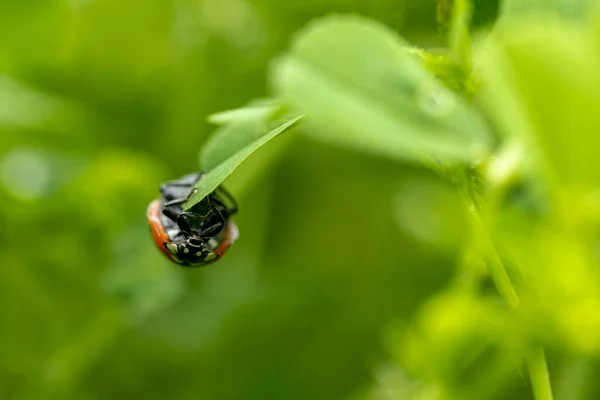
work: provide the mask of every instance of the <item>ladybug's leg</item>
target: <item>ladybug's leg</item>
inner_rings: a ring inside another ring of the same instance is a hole
[[[163,215],[164,215],[168,218],[174,222],[177,222],[177,218],[179,214],[179,213],[169,208],[163,208],[162,211]]]
[[[181,197],[175,198],[166,202],[164,206],[167,207],[178,205],[180,205],[188,201],[198,190],[194,188],[184,197]]]
[[[162,208],[162,212],[166,217],[175,222],[177,222],[178,215],[181,213],[181,207],[178,207],[186,201],[186,199],[175,199],[164,203]]]
[[[223,216],[227,217],[231,216],[230,211],[224,203],[219,199],[215,197],[213,197],[209,206],[209,209],[214,213],[218,215],[219,214],[223,215]]]
[[[204,217],[196,213],[190,212],[181,212],[176,216],[175,221],[183,233],[192,234],[200,236],[201,232],[201,227]]]
[[[163,214],[173,221],[177,223],[178,218],[182,211],[181,207],[177,207],[183,204],[188,201],[192,194],[196,192],[194,188],[186,197],[181,197],[173,199],[164,203],[163,210]]]
[[[179,199],[174,199],[169,201],[164,204],[165,207],[170,207],[176,205],[180,205],[186,202],[187,200],[187,198],[177,198]]]
[[[207,227],[203,227],[199,235],[203,238],[209,238],[216,235],[226,224],[226,220],[222,213],[214,204],[215,203],[226,209],[224,205],[220,200],[216,199],[214,193],[205,198],[207,205],[207,213],[203,215],[196,213],[184,212],[178,215],[177,222],[181,230],[193,233],[192,224],[189,223],[193,221],[193,227],[200,227],[206,219],[211,211],[218,218],[217,222]],[[187,201],[198,189],[194,189],[184,201]],[[230,215],[228,210],[226,210],[228,216]],[[232,200],[231,195],[227,194]],[[235,206],[237,211],[237,203]]]
[[[214,224],[208,227],[203,229],[202,236],[209,237],[215,236],[216,234],[220,232],[222,228],[226,225],[226,221],[224,217],[220,211],[214,206],[213,202],[209,202],[209,207],[215,215],[220,220]]]
[[[160,191],[162,195],[166,201],[171,201],[175,199],[179,199],[184,198],[188,196],[194,185],[200,178],[201,174],[199,173],[194,173],[185,176],[177,180],[170,181],[160,185]]]
[[[161,185],[161,189],[167,189],[170,187],[190,187],[194,185],[200,178],[201,174],[199,173],[193,173],[183,177],[179,179],[166,182]]]
[[[231,208],[227,208],[227,214],[231,216],[232,215],[238,212],[238,206],[237,202],[233,196],[225,189],[220,186],[215,190],[218,191],[227,198],[227,200],[231,203],[232,207]]]
[[[203,224],[207,222],[207,218],[208,214],[203,216],[197,213],[191,212],[183,212],[177,216],[177,223],[179,227],[183,232],[197,236],[203,239],[208,239],[218,234],[226,224],[226,220],[222,213],[215,207],[213,203],[209,201],[208,204],[208,208],[217,220],[216,222],[208,226],[203,226]]]

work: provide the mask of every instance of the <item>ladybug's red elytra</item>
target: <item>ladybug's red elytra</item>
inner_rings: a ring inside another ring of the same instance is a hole
[[[238,237],[239,233],[236,224],[229,219],[237,212],[237,204],[232,196],[223,188],[219,187],[200,202],[187,211],[183,211],[183,205],[195,191],[194,186],[202,176],[202,173],[193,173],[185,176],[178,180],[163,183],[160,188],[161,197],[151,202],[147,210],[147,218],[153,239],[159,250],[170,260],[181,265],[194,267],[208,265],[221,258]]]

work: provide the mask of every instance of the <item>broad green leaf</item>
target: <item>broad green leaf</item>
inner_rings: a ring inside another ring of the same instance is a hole
[[[300,33],[290,52],[279,60],[274,67],[273,82],[276,90],[294,109],[307,114],[307,118],[315,127],[308,132],[317,139],[398,160],[420,161],[424,157],[433,157],[441,161],[456,161],[471,162],[486,154],[489,144],[487,132],[462,99],[458,98],[428,73],[416,59],[405,51],[408,44],[388,28],[368,19],[347,16],[326,18],[311,25]]]
[[[526,144],[526,151],[537,163],[543,173],[559,182],[579,185],[600,184],[600,162],[598,158],[600,115],[600,75],[598,71],[600,56],[590,31],[582,27],[555,19],[529,19],[518,23],[505,24],[477,48],[477,57],[483,82],[481,100],[488,113],[504,135],[515,136]]]
[[[303,117],[301,115],[290,120],[257,139],[232,155],[226,160],[218,165],[203,176],[196,186],[197,191],[194,194],[187,202],[185,208],[188,209],[199,202],[218,187],[241,163],[256,151],[265,144],[292,126]]]

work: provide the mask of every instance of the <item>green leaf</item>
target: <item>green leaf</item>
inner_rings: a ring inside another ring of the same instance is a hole
[[[210,138],[205,144],[200,154],[200,164],[204,170],[211,170],[224,161],[234,153],[243,148],[261,136],[268,131],[268,124],[270,116],[278,109],[273,106],[249,106],[243,108],[221,112],[210,116],[209,121],[217,124],[222,125]]]
[[[292,50],[275,64],[273,80],[276,91],[295,109],[306,114],[314,128],[307,132],[317,139],[398,160],[420,161],[424,157],[433,157],[441,161],[457,161],[470,162],[486,154],[490,142],[486,131],[461,98],[457,97],[430,75],[414,57],[405,51],[407,43],[386,27],[368,19],[348,17],[332,17],[318,21],[301,32],[292,46]]]
[[[209,121],[216,124],[222,125],[210,138],[203,147],[200,156],[200,164],[204,170],[211,170],[235,153],[263,135],[271,129],[276,127],[296,116],[285,115],[287,111],[280,103],[273,99],[262,99],[253,101],[247,106],[242,108],[221,112],[210,116]]]
[[[481,101],[491,118],[505,136],[522,140],[526,146],[525,150],[537,164],[541,172],[553,182],[587,186],[600,184],[600,164],[598,160],[600,115],[600,76],[598,72],[600,54],[590,30],[553,18],[536,19],[505,24],[477,48],[476,52],[483,82],[481,94]]]
[[[209,122],[215,125],[226,125],[231,123],[252,121],[259,120],[266,121],[280,109],[282,106],[272,99],[262,99],[251,102],[248,106],[236,109],[224,111],[213,114],[208,117]]]
[[[453,60],[446,54],[436,54],[428,52],[422,49],[412,47],[404,49],[407,53],[414,56],[423,66],[427,71],[433,75],[448,88],[459,94],[467,95],[470,99],[475,93],[477,86],[475,79],[468,75],[458,63]]]
[[[266,122],[262,118],[245,121],[241,121],[230,123],[218,129],[205,144],[200,154],[200,164],[205,171],[211,170],[226,160],[232,154],[248,145],[261,136],[268,130]]]
[[[291,127],[303,117],[301,115],[290,120],[257,139],[238,151],[204,175],[200,181],[196,185],[197,190],[188,201],[185,206],[186,210],[199,202],[218,187],[230,174],[234,172],[240,164],[261,147],[281,133]]]
[[[540,13],[547,14],[552,13],[564,17],[573,17],[578,18],[587,16],[591,4],[594,4],[594,0],[504,0],[502,3],[502,18],[521,18],[532,13]]]

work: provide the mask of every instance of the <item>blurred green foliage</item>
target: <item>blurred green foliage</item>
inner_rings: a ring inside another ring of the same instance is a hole
[[[547,373],[557,400],[594,399],[600,397],[600,284],[598,252],[600,212],[597,151],[600,99],[600,12],[591,1],[452,1],[250,0],[18,0],[0,2],[0,196],[0,399],[103,399],[107,398],[244,399],[549,399]],[[164,260],[152,244],[145,221],[145,206],[157,196],[159,183],[198,169],[212,169],[215,184],[223,180],[240,202],[240,239],[221,262],[204,269],[183,269]],[[306,113],[298,129],[279,134],[277,127],[289,117]]]

